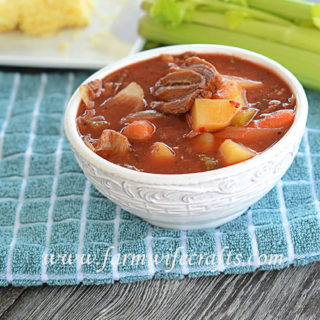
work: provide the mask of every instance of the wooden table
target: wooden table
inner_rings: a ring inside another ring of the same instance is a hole
[[[47,286],[26,288],[0,288],[0,319],[24,320],[29,319],[60,319],[108,319],[125,320],[136,319],[142,320],[173,319],[260,319],[292,319],[307,320],[320,319],[320,263],[313,263],[306,266],[286,269],[280,271],[258,272],[242,275],[224,275],[213,277],[204,277],[195,279],[171,280],[154,280],[128,284],[120,284],[97,286],[75,286],[51,287]]]

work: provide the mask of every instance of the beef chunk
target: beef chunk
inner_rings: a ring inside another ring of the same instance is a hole
[[[176,114],[185,113],[190,110],[196,98],[211,98],[216,91],[221,78],[215,67],[205,60],[195,57],[188,57],[181,66],[172,66],[169,73],[163,77],[159,79],[151,90],[151,92],[158,100],[151,103],[151,107],[154,108],[163,113],[170,114]]]
[[[156,98],[162,100],[166,101],[170,101],[185,97],[191,93],[198,88],[205,85],[205,79],[198,73],[191,70],[181,70],[172,72],[163,77],[155,84],[153,94]]]
[[[81,97],[85,104],[88,109],[92,109],[94,106],[94,99],[99,98],[102,92],[102,81],[103,80],[97,79],[85,84],[80,86],[79,88]]]
[[[171,101],[155,101],[151,103],[151,107],[165,114],[177,114],[184,113],[190,110],[196,98],[205,98],[209,99],[212,98],[213,93],[211,91],[198,89],[192,93],[188,95],[187,95],[183,98],[175,99]]]
[[[220,75],[216,69],[212,64],[205,60],[197,57],[191,57],[187,59],[186,59],[185,63],[183,67],[185,69],[192,70],[199,73],[200,74],[206,79],[206,84],[209,89],[215,92],[216,91],[218,86],[222,79],[221,75]]]
[[[127,137],[116,131],[108,129],[104,129],[102,133],[95,148],[95,152],[102,151],[108,154],[124,154],[129,151],[131,150],[131,146]]]

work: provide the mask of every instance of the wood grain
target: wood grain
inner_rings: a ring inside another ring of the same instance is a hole
[[[194,279],[172,280],[155,280],[129,284],[123,284],[117,283],[113,285],[93,286],[50,287],[46,286],[23,289],[19,288],[0,288],[0,319],[7,319],[92,319],[103,320],[108,319],[126,320],[137,319],[141,320],[148,319],[268,319],[288,319],[311,320],[320,319],[320,263],[314,263],[303,267],[290,268],[279,271],[258,272],[242,275],[223,275],[216,277],[206,277]]]
[[[19,288],[9,287],[7,288],[0,288],[0,316],[12,305],[15,303],[15,302],[26,289],[24,288]]]

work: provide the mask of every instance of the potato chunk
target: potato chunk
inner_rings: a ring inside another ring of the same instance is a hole
[[[215,141],[214,136],[212,133],[206,132],[204,133],[199,135],[193,138],[191,141],[192,148],[197,152],[201,152],[204,153],[213,150]]]
[[[236,101],[225,99],[196,99],[191,111],[192,121],[192,126],[193,130],[198,131],[215,131],[223,128],[229,125],[232,119],[240,110],[240,104]]]
[[[157,142],[153,144],[151,148],[151,155],[154,160],[161,161],[172,161],[175,157],[174,151],[167,145],[165,143],[161,142]]]
[[[238,163],[249,159],[255,156],[255,152],[252,150],[241,144],[235,142],[230,139],[226,139],[220,146],[219,149],[219,153],[225,165],[230,165]]]

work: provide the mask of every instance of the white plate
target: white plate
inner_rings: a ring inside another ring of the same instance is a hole
[[[50,68],[68,68],[97,69],[142,49],[144,42],[138,35],[137,30],[137,23],[142,14],[140,7],[140,0],[96,0],[97,5],[94,10],[91,23],[88,27],[77,29],[65,29],[52,36],[46,37],[34,37],[26,35],[20,32],[11,32],[4,34],[0,34],[0,65],[13,66],[43,67]]]

